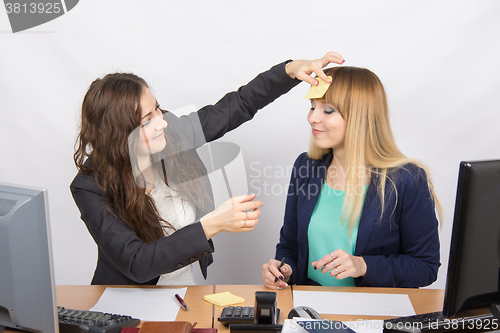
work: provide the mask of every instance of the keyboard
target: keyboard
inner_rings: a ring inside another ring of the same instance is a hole
[[[254,324],[255,311],[254,307],[230,306],[223,308],[221,315],[218,319],[224,326],[228,326],[230,324]]]
[[[120,333],[123,327],[136,327],[140,322],[140,320],[129,316],[92,311],[69,309],[58,306],[58,316],[60,333]]]
[[[450,319],[443,316],[441,311],[435,312],[384,320],[384,327],[383,332],[408,332],[413,333],[433,331],[434,332],[442,332],[462,330],[470,330],[474,329],[481,330],[494,330],[500,328],[500,324],[497,318],[496,320],[491,313],[469,317],[455,318]]]

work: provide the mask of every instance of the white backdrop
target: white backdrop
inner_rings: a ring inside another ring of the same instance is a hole
[[[436,189],[445,209],[445,220],[441,235],[442,266],[434,288],[444,288],[459,162],[463,160],[498,159],[500,91],[500,19],[500,3],[496,0],[468,1],[460,0],[310,1],[208,1],[198,0],[178,1],[84,0],[65,15],[43,25],[15,34],[11,32],[6,11],[0,7],[0,181],[48,188],[57,284],[89,284],[92,277],[96,259],[96,247],[79,216],[68,187],[76,172],[72,158],[78,126],[81,101],[90,83],[96,78],[115,71],[134,72],[146,79],[163,108],[174,110],[193,103],[198,107],[216,102],[225,93],[247,82],[260,72],[285,59],[318,58],[330,50],[340,52],[346,60],[345,64],[370,68],[382,79],[389,97],[392,123],[398,145],[406,155],[425,160],[433,170]],[[310,130],[306,120],[308,101],[302,99],[309,87],[302,83],[289,93],[259,112],[254,119],[220,139],[240,145],[245,163],[250,191],[259,194],[258,198],[265,202],[259,224],[254,232],[242,234],[219,234],[213,238],[216,246],[215,263],[210,267],[207,282],[200,278],[199,269],[195,269],[198,283],[261,284],[261,264],[272,257],[279,236],[289,175],[286,171],[300,153],[306,150]]]

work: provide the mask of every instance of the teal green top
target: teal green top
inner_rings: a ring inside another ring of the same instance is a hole
[[[350,254],[353,255],[355,251],[359,222],[359,217],[352,232],[352,237],[349,237],[348,228],[348,223],[341,223],[341,216],[345,193],[334,189],[327,185],[325,180],[314,210],[312,214],[308,229],[309,257],[308,278],[324,286],[355,286],[354,282],[354,278],[350,277],[343,279],[338,279],[329,275],[329,272],[325,273],[321,273],[321,269],[315,270],[310,263],[318,260],[337,249],[341,249]],[[365,196],[367,191],[368,185],[365,185]]]

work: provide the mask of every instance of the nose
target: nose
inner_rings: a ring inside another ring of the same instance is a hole
[[[161,130],[165,129],[168,125],[167,121],[164,119],[162,115],[155,117],[156,124],[155,125],[155,130]]]
[[[307,118],[309,123],[312,125],[313,124],[318,123],[321,121],[320,116],[320,112],[319,112],[316,107],[315,110],[311,110],[308,114]]]

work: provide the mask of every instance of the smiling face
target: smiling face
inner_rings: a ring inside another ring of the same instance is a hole
[[[140,133],[138,143],[138,153],[143,156],[157,153],[164,149],[166,145],[166,141],[164,133],[164,129],[167,127],[167,123],[163,118],[163,114],[155,98],[147,87],[144,86],[140,101],[141,111]]]
[[[312,129],[312,137],[314,145],[319,148],[327,149],[332,148],[334,151],[340,149],[344,149],[345,136],[347,123],[339,111],[335,109],[332,105],[321,99],[311,99],[311,108],[307,117]]]

